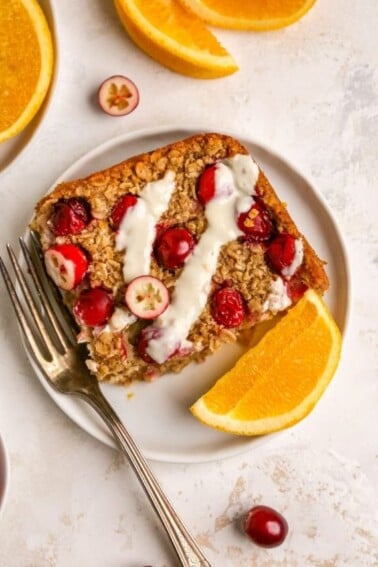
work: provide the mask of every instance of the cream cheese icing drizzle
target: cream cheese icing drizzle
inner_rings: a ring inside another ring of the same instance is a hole
[[[215,178],[215,194],[212,200],[207,203],[205,213],[208,225],[191,255],[187,259],[182,272],[175,285],[170,304],[164,313],[154,321],[153,326],[159,331],[156,337],[151,339],[147,348],[147,353],[157,362],[161,364],[178,349],[185,345],[187,337],[192,326],[198,319],[206,304],[211,287],[212,278],[216,270],[219,254],[222,246],[242,235],[237,225],[237,218],[240,213],[248,210],[252,204],[259,172],[258,166],[249,155],[240,155],[224,160],[216,165]]]
[[[170,199],[175,187],[175,174],[171,171],[167,171],[164,177],[157,181],[147,183],[141,192],[137,202],[124,216],[121,222],[116,238],[116,250],[120,251],[125,250],[123,265],[123,276],[126,283],[139,276],[149,274],[152,249],[155,236],[155,228],[157,223],[162,215],[168,207]]]

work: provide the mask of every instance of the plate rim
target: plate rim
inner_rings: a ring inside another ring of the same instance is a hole
[[[343,341],[344,345],[349,333],[351,313],[352,282],[350,265],[345,239],[334,214],[321,192],[317,188],[311,175],[304,174],[303,170],[295,165],[279,151],[259,140],[229,129],[219,129],[202,125],[168,124],[159,126],[143,128],[124,133],[106,140],[84,153],[59,175],[44,194],[48,194],[61,182],[71,178],[71,172],[79,168],[88,161],[116,146],[146,137],[165,135],[179,131],[186,132],[188,136],[198,133],[216,132],[235,137],[243,143],[247,143],[260,148],[264,152],[278,159],[281,163],[300,177],[310,188],[313,195],[319,201],[335,231],[342,254],[342,262],[345,269],[346,295],[344,314],[344,326],[342,330]],[[160,462],[189,464],[190,463],[205,463],[232,457],[257,447],[263,443],[281,434],[281,431],[264,436],[248,438],[235,436],[239,442],[234,448],[222,451],[217,451],[216,455],[191,455],[190,458],[182,454],[176,457],[169,453],[153,450],[143,450],[143,454],[147,459]],[[78,426],[99,441],[112,448],[117,447],[112,439],[94,423],[85,416],[77,415],[75,408],[70,402],[71,398],[59,393],[49,386],[40,375],[38,368],[26,348],[26,353],[39,380],[44,388],[60,409]],[[82,400],[76,400],[83,404]]]
[[[3,494],[0,494],[0,518],[4,510],[8,498],[10,479],[10,461],[8,452],[2,435],[0,432],[0,462],[3,466],[4,478],[4,489]]]

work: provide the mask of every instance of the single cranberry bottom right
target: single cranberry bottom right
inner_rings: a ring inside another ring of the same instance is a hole
[[[252,508],[247,514],[244,520],[244,532],[258,545],[267,548],[275,547],[283,543],[288,533],[288,524],[284,517],[274,509],[267,506],[259,505]]]

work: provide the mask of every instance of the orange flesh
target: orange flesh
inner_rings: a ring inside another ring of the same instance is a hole
[[[209,410],[218,414],[226,414],[232,411],[233,418],[251,420],[281,414],[297,406],[314,388],[327,362],[327,358],[321,355],[327,351],[332,337],[325,321],[319,317],[315,306],[309,302],[303,302],[296,306],[296,312],[290,311],[277,325],[277,332],[265,335],[258,344],[239,360],[233,369],[229,372],[203,397]]]
[[[178,3],[173,0],[135,0],[134,4],[152,25],[152,26],[177,42],[190,48],[205,50],[212,55],[227,55],[227,52],[200,20],[182,8]]]
[[[0,0],[0,131],[5,130],[15,122],[22,113],[32,96],[39,78],[41,66],[41,57],[39,43],[28,14],[23,5],[18,0]]]
[[[263,20],[284,18],[301,11],[303,7],[309,3],[308,0],[255,0],[251,1],[241,0],[202,0],[204,5],[210,9],[218,12],[224,16],[234,18],[242,18],[254,20]]]

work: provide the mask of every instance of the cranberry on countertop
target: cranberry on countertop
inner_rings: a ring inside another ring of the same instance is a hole
[[[92,327],[101,326],[106,324],[110,318],[114,310],[114,302],[111,294],[101,287],[100,287],[83,290],[75,301],[73,311],[80,324],[86,325]]]
[[[221,325],[227,328],[231,328],[239,326],[242,322],[244,318],[245,312],[243,299],[240,293],[232,287],[223,287],[214,293],[212,297],[211,312],[214,319]]]
[[[166,230],[159,235],[156,245],[156,255],[160,264],[165,268],[170,269],[175,269],[183,266],[186,259],[192,252],[195,243],[192,235],[186,228],[173,227]]]
[[[103,81],[98,90],[97,97],[100,108],[106,113],[112,116],[124,116],[130,113],[138,106],[139,100],[139,92],[134,82],[129,78],[122,75],[113,75]]]
[[[277,511],[267,506],[259,505],[252,508],[247,514],[244,520],[244,532],[258,545],[268,548],[275,547],[284,542],[288,532],[288,524],[284,517]]]
[[[81,198],[61,199],[54,204],[50,220],[52,232],[56,236],[65,236],[80,233],[89,223],[91,219],[89,203]]]
[[[270,214],[268,210],[261,202],[256,200],[248,211],[239,215],[237,222],[239,229],[246,235],[248,240],[254,242],[264,242],[268,240],[272,237],[274,230],[274,225]]]

